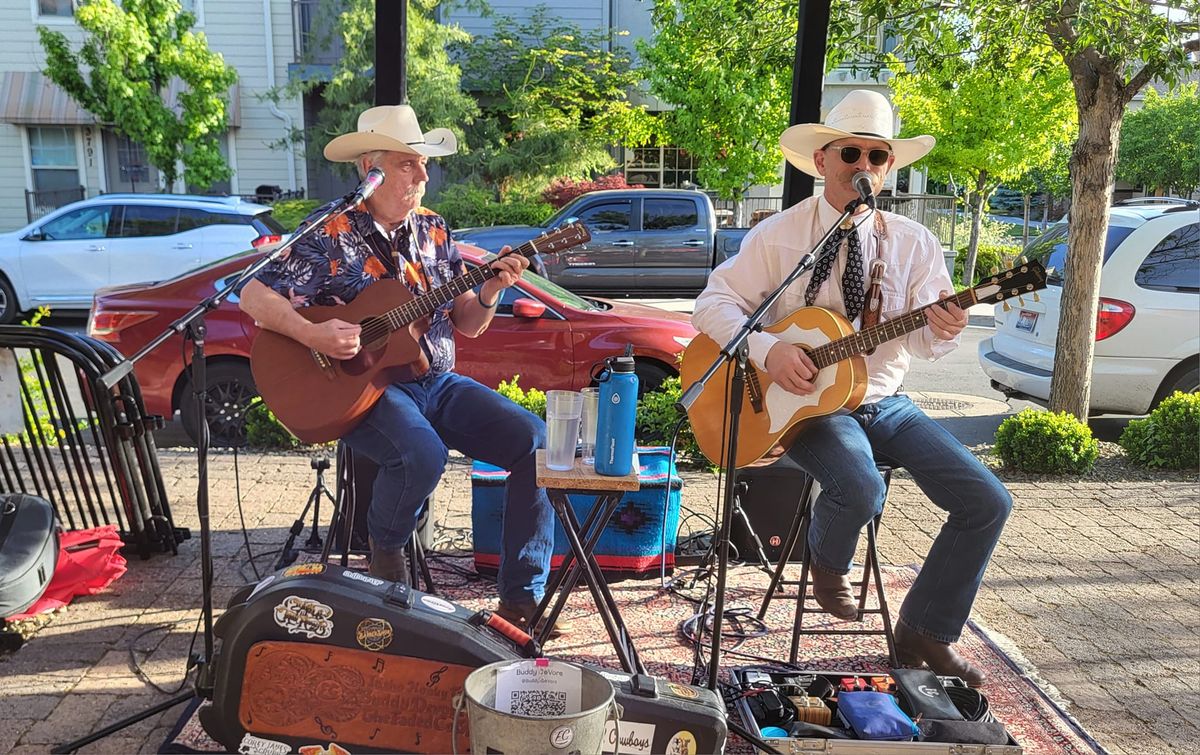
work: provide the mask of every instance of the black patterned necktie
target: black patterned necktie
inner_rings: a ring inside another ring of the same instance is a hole
[[[847,229],[842,227],[825,244],[806,291],[805,300],[807,306],[812,306],[822,285],[830,277],[835,261],[841,250],[835,251],[845,239],[847,248],[847,255],[842,280],[842,293],[845,306],[846,317],[852,321],[859,315],[865,305],[865,298],[862,256],[858,232],[852,227]]]

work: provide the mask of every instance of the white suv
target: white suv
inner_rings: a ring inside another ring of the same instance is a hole
[[[0,234],[0,324],[13,322],[21,312],[45,305],[54,310],[89,310],[95,290],[104,286],[165,280],[217,259],[280,240],[286,231],[270,214],[272,208],[231,197],[154,194],[106,194],[67,205],[14,232]]]
[[[1145,414],[1176,389],[1191,393],[1200,387],[1200,203],[1149,199],[1124,201],[1111,208],[1100,283],[1100,298],[1089,410],[1091,414]],[[1025,256],[1040,260],[1049,271],[1048,286],[1037,303],[1026,297],[1023,306],[1011,301],[1011,312],[996,305],[995,335],[979,344],[979,360],[993,387],[1008,396],[1044,404],[1049,400],[1067,251],[1067,222],[1056,224],[1025,248]]]

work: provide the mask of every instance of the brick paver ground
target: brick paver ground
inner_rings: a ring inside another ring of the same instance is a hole
[[[1089,732],[1113,754],[1200,752],[1200,610],[1195,592],[1200,574],[1200,517],[1196,483],[1113,483],[1061,481],[1011,484],[1017,505],[975,608],[975,616],[989,628],[1008,637],[1062,697]],[[163,687],[178,685],[200,602],[198,539],[184,543],[179,555],[132,562],[128,573],[103,594],[79,600],[15,654],[0,659],[0,752],[38,753],[165,699],[131,671],[128,648],[139,634],[157,628],[136,642],[147,677]],[[305,455],[251,454],[239,457],[244,517],[256,553],[278,548],[305,501],[314,477]],[[248,577],[235,495],[233,456],[214,453],[210,469],[218,610]],[[920,562],[939,523],[939,514],[902,473],[895,478],[880,541],[884,560],[896,564]],[[195,456],[182,451],[163,451],[162,464],[177,523],[197,531]],[[455,457],[436,496],[436,517],[443,528],[469,527],[470,486],[466,461]],[[180,713],[176,708],[115,734],[85,751],[112,753],[155,751]],[[710,514],[717,484],[712,476],[687,474],[684,508]]]

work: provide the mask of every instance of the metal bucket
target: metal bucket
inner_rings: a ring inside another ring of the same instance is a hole
[[[502,712],[496,706],[497,674],[500,669],[513,665],[514,661],[500,661],[483,666],[471,672],[465,680],[463,693],[456,702],[453,741],[457,749],[458,714],[465,698],[469,724],[471,755],[498,753],[509,755],[596,755],[602,752],[607,721],[613,718],[615,741],[619,741],[619,706],[615,703],[613,686],[606,678],[596,671],[560,661],[548,661],[549,667],[566,667],[580,671],[580,712],[557,715],[531,716]],[[545,663],[544,659],[540,661],[518,661],[514,663]]]

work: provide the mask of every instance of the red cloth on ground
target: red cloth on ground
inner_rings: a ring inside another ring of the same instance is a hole
[[[94,594],[102,590],[126,572],[126,559],[117,552],[123,544],[114,524],[93,529],[64,532],[60,537],[58,562],[51,580],[44,594],[25,612],[8,618],[12,620],[22,619],[67,605],[75,596]]]

